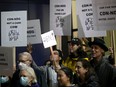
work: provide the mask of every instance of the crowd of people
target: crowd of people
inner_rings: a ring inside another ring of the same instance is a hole
[[[18,66],[14,73],[13,73],[12,77],[3,75],[0,76],[0,79],[1,87],[116,87],[116,68],[114,65],[114,59],[112,55],[113,53],[111,52],[113,52],[110,48],[110,53],[107,57],[105,54],[109,49],[102,38],[94,38],[94,40],[92,41],[88,41],[88,43],[87,44],[90,50],[89,53],[83,49],[83,46],[85,46],[79,38],[73,38],[72,40],[68,42],[69,44],[69,56],[66,58],[62,59],[63,57],[63,53],[61,50],[57,49],[53,49],[53,52],[51,52],[50,57],[43,66],[38,66],[34,60],[33,59],[31,53],[27,52],[25,52],[19,53],[18,60],[17,64]]]

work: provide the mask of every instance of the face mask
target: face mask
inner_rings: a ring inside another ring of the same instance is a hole
[[[9,79],[6,75],[5,77],[1,76],[0,79],[0,83],[5,83],[9,81]]]
[[[27,65],[24,63],[20,62],[18,65],[19,69],[21,70],[27,68]]]
[[[23,77],[23,75],[20,79],[20,81],[21,85],[26,86],[30,83],[29,82],[28,77]]]

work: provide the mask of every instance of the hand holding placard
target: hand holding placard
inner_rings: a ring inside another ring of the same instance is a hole
[[[41,35],[44,47],[45,48],[51,47],[50,48],[50,49],[52,57],[55,57],[54,56],[54,55],[52,47],[53,46],[57,44],[56,41],[55,36],[53,30],[50,31]],[[53,58],[53,64],[56,65],[55,63],[55,59]]]

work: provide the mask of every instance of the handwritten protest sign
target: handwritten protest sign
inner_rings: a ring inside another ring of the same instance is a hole
[[[56,41],[55,36],[53,30],[50,31],[45,33],[41,35],[44,47],[45,48],[47,48],[53,46],[57,44]]]

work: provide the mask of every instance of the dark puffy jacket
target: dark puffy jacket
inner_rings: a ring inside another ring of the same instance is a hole
[[[101,87],[116,87],[116,68],[115,68],[110,64],[108,62],[106,59],[107,58],[102,58],[100,62],[99,60],[99,63],[95,66],[94,62],[94,58],[91,62],[91,65],[94,67],[95,71],[97,74],[100,81]]]
[[[91,74],[87,80],[88,81],[86,81],[83,83],[82,84],[79,80],[78,83],[79,87],[100,87],[99,81],[96,75],[95,74]]]

